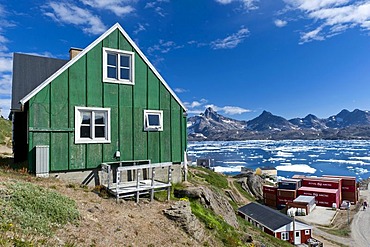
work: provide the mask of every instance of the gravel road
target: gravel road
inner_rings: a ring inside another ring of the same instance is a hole
[[[351,236],[354,241],[355,241],[355,245],[353,246],[360,247],[370,247],[370,209],[369,206],[366,210],[362,210],[362,209],[356,214],[352,222],[351,227]],[[360,191],[361,195],[367,202],[369,202],[370,196],[370,189],[369,184],[367,190],[362,190]]]

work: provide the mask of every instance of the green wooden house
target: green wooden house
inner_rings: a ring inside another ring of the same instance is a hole
[[[35,173],[41,165],[46,166],[50,173],[88,170],[97,168],[102,162],[148,160],[152,163],[171,162],[180,164],[183,162],[187,144],[186,139],[186,108],[155,68],[118,23],[117,23],[82,51],[71,50],[79,54],[67,61],[23,54],[14,54],[13,65],[13,79],[12,108],[14,157],[16,162],[28,161],[28,170]]]

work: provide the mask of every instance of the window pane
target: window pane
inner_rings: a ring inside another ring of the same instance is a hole
[[[121,75],[120,73],[120,79],[130,80],[130,70],[125,68],[121,68],[120,71]]]
[[[105,119],[105,113],[100,112],[96,112],[95,115],[95,124],[105,124],[104,117]]]
[[[148,120],[149,126],[160,126],[160,119],[158,114],[148,114]]]
[[[105,136],[105,126],[96,126],[95,129],[95,138],[104,138]]]
[[[129,68],[130,66],[130,58],[129,56],[121,55],[120,58],[120,67],[124,67]]]
[[[108,67],[107,76],[109,78],[113,78],[117,79],[117,68],[115,67]]]
[[[113,66],[117,66],[117,55],[115,54],[107,54],[107,64]]]
[[[83,138],[91,138],[90,126],[81,126],[80,131],[80,137]]]
[[[91,112],[81,112],[81,119],[82,117],[81,122],[81,124],[88,124],[90,125],[91,116]]]

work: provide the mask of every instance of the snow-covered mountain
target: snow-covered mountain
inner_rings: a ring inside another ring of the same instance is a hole
[[[189,140],[237,140],[260,139],[275,139],[279,140],[284,139],[370,139],[370,112],[357,109],[351,112],[347,110],[342,110],[341,112],[326,119],[320,119],[314,115],[310,114],[303,118],[296,118],[289,120],[266,111],[263,111],[261,115],[249,121],[242,121],[228,118],[219,114],[211,108],[207,108],[202,114],[188,118],[188,136]]]

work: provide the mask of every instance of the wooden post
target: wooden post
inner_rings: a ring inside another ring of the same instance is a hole
[[[155,173],[155,169],[153,166],[152,171],[151,186],[151,201],[155,200],[154,199],[154,183]]]
[[[172,170],[170,165],[168,168],[168,183],[171,184],[172,178]],[[167,201],[171,200],[170,199],[171,187],[170,185],[167,189]]]
[[[118,204],[119,196],[119,191],[120,177],[120,173],[119,169],[115,170],[117,171],[116,174],[116,201]]]
[[[137,169],[136,174],[136,178],[137,182],[136,180],[137,185],[136,188],[137,188],[136,197],[136,203],[139,203],[139,199],[140,191],[139,192],[140,184],[140,169]]]

